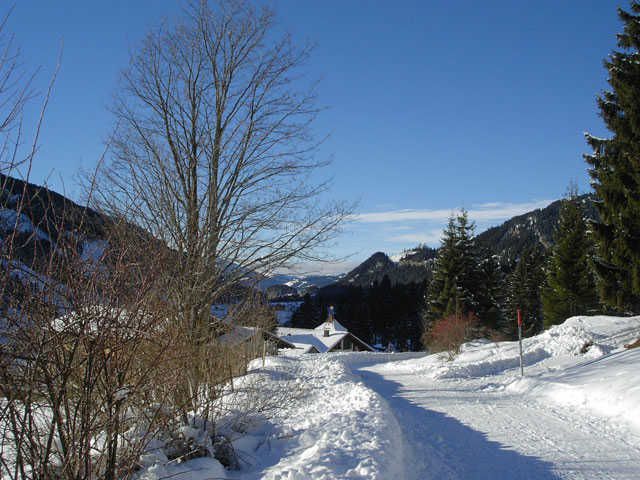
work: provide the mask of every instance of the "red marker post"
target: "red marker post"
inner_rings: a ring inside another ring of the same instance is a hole
[[[519,340],[520,360],[520,364],[521,376],[524,376],[523,365],[523,359],[522,336],[522,317],[521,310],[517,308],[517,316],[518,334]]]

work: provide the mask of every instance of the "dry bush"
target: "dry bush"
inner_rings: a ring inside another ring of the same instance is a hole
[[[630,344],[625,344],[624,347],[625,348],[627,349],[640,348],[640,338],[634,342],[628,343]]]
[[[140,457],[152,439],[165,443],[168,455],[187,458],[196,455],[217,455],[216,444],[226,457],[231,450],[217,426],[223,416],[227,425],[245,422],[228,418],[245,419],[286,404],[286,392],[266,394],[265,382],[243,382],[240,391],[234,390],[233,377],[246,373],[247,362],[267,353],[261,331],[274,327],[274,313],[261,297],[246,289],[236,297],[225,322],[210,316],[200,330],[186,329],[179,312],[167,298],[166,270],[170,271],[176,254],[125,222],[104,225],[102,248],[94,258],[87,256],[84,219],[68,204],[45,201],[41,205],[56,211],[44,212],[28,238],[9,235],[3,246],[20,241],[33,246],[32,268],[7,256],[13,249],[5,251],[6,266],[0,276],[1,285],[9,286],[3,307],[0,352],[0,396],[3,402],[0,411],[0,471],[3,478],[19,479],[34,478],[130,478],[140,466]],[[219,344],[222,325],[230,328],[244,322],[255,334],[246,341]],[[180,433],[184,424],[199,430],[201,438],[197,444]],[[229,392],[242,396],[242,400],[229,410]],[[51,239],[51,248],[38,247],[42,234]],[[28,199],[24,203],[26,212],[33,212]],[[40,199],[48,193],[42,189]]]
[[[226,425],[238,425],[283,407],[292,394],[288,390],[267,388],[269,381],[240,381],[235,389],[233,377],[246,373],[247,362],[268,353],[261,332],[275,326],[274,313],[259,295],[249,294],[249,289],[235,299],[225,322],[212,316],[200,331],[186,330],[179,312],[166,299],[166,269],[176,255],[125,222],[105,226],[106,242],[96,258],[87,258],[82,219],[74,232],[67,229],[69,213],[63,209],[41,218],[59,219],[57,224],[46,221],[35,225],[31,241],[37,243],[35,229],[51,237],[52,249],[34,248],[33,263],[40,266],[38,273],[23,264],[8,262],[0,281],[13,285],[4,307],[0,336],[4,339],[0,347],[0,395],[3,399],[0,415],[0,470],[2,477],[14,479],[39,478],[87,479],[94,478],[130,478],[140,467],[140,458],[151,440],[161,440],[171,458],[213,455],[233,456],[225,432],[220,432],[219,423],[223,418]],[[222,326],[230,328],[243,322],[254,335],[240,342],[219,343]],[[181,434],[184,424],[201,431],[198,442]]]
[[[19,48],[15,42],[14,36],[8,31],[7,26],[12,9],[5,13],[0,11],[0,174],[9,174],[29,163],[30,155],[20,157],[19,150],[20,145],[23,141],[22,114],[25,104],[34,96],[31,86],[34,75],[27,72],[22,68],[22,61]],[[4,187],[4,179],[0,178],[0,187]]]
[[[147,442],[161,426],[163,417],[159,414],[167,403],[166,392],[157,386],[167,382],[165,356],[172,338],[163,334],[166,322],[156,290],[159,267],[148,244],[145,249],[146,262],[139,262],[140,245],[116,238],[121,229],[114,225],[98,257],[90,260],[83,254],[87,246],[82,221],[74,223],[78,230],[68,230],[71,204],[62,206],[62,210],[41,216],[42,222],[34,225],[30,244],[34,245],[32,266],[38,265],[38,272],[8,256],[1,280],[4,286],[5,300],[0,336],[3,340],[0,355],[4,367],[0,373],[0,394],[2,398],[0,448],[2,460],[0,471],[3,478],[74,478],[125,478],[131,475]],[[36,248],[44,233],[50,241],[50,248]],[[31,197],[23,201],[27,212]],[[4,246],[16,239],[9,235]]]
[[[446,317],[435,322],[429,331],[423,334],[423,343],[428,347],[431,352],[446,352],[448,360],[452,360],[458,354],[463,343],[470,338],[472,332],[478,321],[476,316],[472,313],[464,314],[453,314]]]

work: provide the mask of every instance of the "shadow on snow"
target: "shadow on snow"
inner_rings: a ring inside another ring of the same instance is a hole
[[[538,480],[559,479],[559,475],[553,470],[553,464],[532,456],[527,456],[510,449],[499,443],[488,439],[486,435],[463,424],[455,418],[416,405],[409,400],[400,395],[400,384],[373,372],[360,370],[365,364],[354,366],[354,372],[362,377],[365,384],[373,389],[388,402],[406,437],[407,479],[460,479],[469,480],[492,479],[534,479]],[[404,387],[403,393],[411,392]]]

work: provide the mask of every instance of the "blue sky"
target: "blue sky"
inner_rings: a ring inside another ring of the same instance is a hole
[[[437,246],[440,231],[452,209],[467,207],[480,230],[561,197],[572,180],[585,192],[590,188],[582,155],[587,149],[582,132],[605,133],[595,107],[595,95],[607,86],[602,61],[615,45],[615,34],[621,29],[614,8],[626,2],[606,0],[509,0],[337,1],[273,0],[280,28],[290,31],[299,42],[311,41],[317,45],[307,69],[310,78],[320,78],[319,103],[327,107],[314,126],[319,134],[330,134],[317,155],[334,160],[325,173],[333,179],[331,197],[359,202],[356,220],[347,226],[332,250],[337,256],[351,255],[347,263],[330,268],[342,271],[378,250],[393,254],[422,242]],[[99,157],[113,121],[107,110],[121,70],[127,66],[129,54],[149,28],[179,13],[181,2],[162,0],[112,0],[105,2],[74,0],[19,0],[10,19],[9,29],[15,33],[26,67],[42,67],[36,84],[42,91],[55,66],[57,54],[63,41],[62,64],[43,130],[32,179],[77,198],[78,192],[74,177],[79,168],[91,169]]]

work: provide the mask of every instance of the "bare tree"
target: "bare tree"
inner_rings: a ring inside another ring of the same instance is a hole
[[[32,96],[31,86],[34,74],[27,74],[20,62],[20,52],[15,43],[14,36],[7,29],[7,24],[11,13],[10,9],[0,21],[0,174],[6,174],[13,171],[27,160],[18,156],[18,148],[20,143],[22,130],[20,117],[25,104]]]
[[[113,159],[100,170],[97,205],[112,215],[123,214],[180,253],[168,269],[167,296],[193,342],[207,342],[211,303],[223,298],[233,286],[297,261],[323,258],[320,248],[330,240],[348,213],[344,206],[334,203],[321,206],[320,199],[328,184],[312,181],[323,163],[314,158],[317,145],[311,134],[311,125],[318,112],[313,88],[299,88],[304,82],[301,71],[310,54],[309,48],[297,48],[287,35],[274,41],[273,13],[266,9],[258,10],[243,1],[221,1],[212,7],[205,1],[191,4],[182,23],[150,33],[123,76],[123,86],[114,108],[118,126],[112,140]]]
[[[127,212],[135,222],[183,254],[177,268],[180,302],[201,310],[233,282],[253,271],[270,271],[298,259],[314,258],[315,249],[330,237],[344,218],[345,210],[335,205],[325,208],[318,207],[318,197],[327,185],[305,182],[322,164],[313,159],[314,145],[309,128],[318,111],[312,92],[296,92],[295,76],[310,54],[308,49],[296,49],[287,35],[276,43],[271,40],[273,18],[268,9],[258,12],[243,2],[220,2],[214,10],[204,2],[191,7],[185,22],[170,30],[162,30],[149,34],[123,77],[123,90],[114,108],[119,123],[113,142],[114,160],[102,170],[101,206],[112,212]]]

